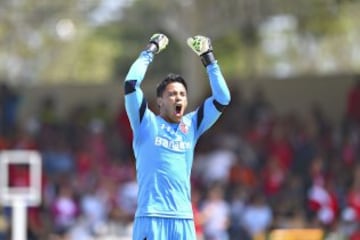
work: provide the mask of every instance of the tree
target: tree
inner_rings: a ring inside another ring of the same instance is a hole
[[[45,1],[29,0],[0,0],[0,44],[5,47],[0,50],[0,76],[15,83],[58,82],[104,82],[124,77],[130,64],[144,43],[144,38],[155,32],[163,32],[170,36],[171,45],[162,55],[165,60],[153,62],[151,79],[160,79],[167,71],[180,72],[189,80],[190,88],[203,88],[209,85],[203,80],[203,71],[197,58],[187,47],[185,43],[187,37],[197,34],[207,35],[213,40],[216,55],[228,78],[250,78],[277,74],[279,69],[291,69],[285,74],[317,73],[347,71],[357,71],[360,67],[360,59],[356,55],[359,32],[356,20],[357,13],[360,8],[360,3],[350,0],[301,0],[297,1],[279,0],[228,0],[224,1],[212,0],[121,0],[123,6],[112,11],[114,18],[101,17],[105,20],[100,25],[94,21],[94,12],[106,1],[94,0]],[[268,27],[281,18],[293,22],[293,28],[277,32],[269,29],[266,35],[264,29]],[[283,45],[282,50],[274,54],[275,45]]]
[[[90,14],[98,4],[98,0],[90,1],[83,1],[71,0],[67,1],[55,0],[50,1],[24,0],[13,1],[11,0],[2,0],[0,11],[0,44],[6,47],[0,53],[0,73],[2,78],[13,83],[31,83],[41,81],[48,77],[56,79],[56,76],[49,74],[49,70],[54,68],[54,62],[70,48],[71,49],[82,36],[80,35],[87,32],[82,29],[89,29],[88,20]],[[68,67],[62,67],[63,72],[68,71]]]

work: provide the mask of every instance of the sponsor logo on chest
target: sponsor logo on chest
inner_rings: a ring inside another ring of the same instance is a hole
[[[154,141],[155,146],[159,146],[165,148],[175,151],[179,151],[182,152],[191,149],[192,145],[190,141],[186,140],[185,136],[182,134],[187,134],[188,132],[188,128],[184,123],[180,123],[179,128],[181,132],[177,132],[169,125],[162,123],[161,125],[160,123],[159,135],[155,137],[155,143]]]

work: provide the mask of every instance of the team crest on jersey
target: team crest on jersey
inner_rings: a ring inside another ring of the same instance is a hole
[[[181,121],[180,125],[179,128],[180,126],[180,131],[185,134],[187,134],[189,129],[188,130],[188,126],[182,121]]]

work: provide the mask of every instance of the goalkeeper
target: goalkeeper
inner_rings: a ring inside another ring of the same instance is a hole
[[[191,190],[190,177],[195,145],[201,135],[214,124],[230,101],[230,93],[214,55],[210,39],[203,36],[196,36],[188,39],[187,44],[200,58],[206,69],[210,82],[212,93],[195,111],[185,114],[188,103],[186,82],[180,75],[170,74],[156,87],[157,103],[160,115],[156,115],[149,109],[140,86],[148,67],[155,55],[165,49],[168,43],[168,38],[164,34],[156,33],[151,38],[145,48],[130,68],[124,83],[125,105],[130,122],[134,137],[133,142],[133,148],[136,160],[137,181],[139,186],[138,197],[133,232],[133,240],[196,240],[191,201]]]

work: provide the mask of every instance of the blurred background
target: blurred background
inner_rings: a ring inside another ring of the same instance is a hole
[[[142,87],[152,108],[155,95],[155,85],[170,72],[181,73],[189,84],[190,111],[194,109],[209,93],[208,81],[200,61],[185,44],[186,38],[197,34],[206,35],[212,39],[215,54],[232,93],[232,101],[217,124],[199,140],[195,156],[192,176],[194,209],[199,239],[211,240],[266,239],[272,229],[321,229],[326,239],[360,239],[360,44],[360,30],[357,19],[360,8],[360,2],[356,0],[229,0],[225,1],[207,0],[66,0],[0,0],[0,150],[30,149],[40,151],[43,161],[43,201],[40,207],[28,208],[28,240],[67,239],[87,240],[96,239],[130,239],[137,190],[129,124],[123,106],[123,80],[129,68],[154,32],[163,32],[169,36],[170,43],[167,49],[156,58],[150,67]],[[0,204],[0,240],[10,239],[11,209]],[[27,172],[22,169],[13,169],[10,175],[13,186],[26,184]]]

